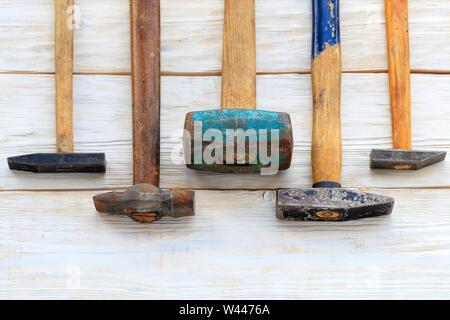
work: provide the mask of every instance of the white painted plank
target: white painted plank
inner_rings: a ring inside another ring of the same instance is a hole
[[[20,172],[12,172],[7,168],[6,157],[28,153],[54,151],[54,120],[53,75],[0,75],[0,86],[2,93],[0,100],[0,188],[4,190],[41,189],[71,189],[104,188],[127,186],[132,183],[131,111],[130,80],[128,76],[75,76],[75,151],[80,152],[104,151],[107,155],[108,169],[106,175],[88,174],[39,175]],[[311,185],[310,153],[311,125],[312,120],[310,79],[309,75],[258,76],[258,104],[260,109],[290,112],[293,121],[295,142],[292,168],[276,176],[242,175],[220,175],[189,170],[172,155],[181,148],[180,137],[186,113],[190,111],[220,108],[220,77],[162,77],[162,187],[178,186],[205,189],[268,189]],[[350,187],[448,187],[450,179],[450,161],[442,162],[419,171],[398,171],[369,170],[369,150],[374,147],[389,148],[391,144],[390,118],[387,74],[344,74],[343,79],[342,127],[343,139],[343,185]],[[413,94],[413,145],[415,149],[450,150],[450,110],[447,103],[450,99],[450,75],[417,75],[412,76]]]
[[[275,202],[272,190],[263,199],[264,191],[197,191],[196,216],[178,219],[167,218],[151,225],[139,225],[124,217],[103,215],[95,212],[92,202],[93,192],[0,192],[0,298],[140,298],[193,299],[210,298],[299,299],[303,298],[316,299],[433,298],[450,298],[450,215],[447,206],[443,205],[450,197],[450,190],[382,190],[367,190],[397,197],[393,215],[344,223],[319,223],[280,221],[275,218]]]
[[[219,72],[221,68],[223,9],[223,0],[161,0],[162,28],[162,72]],[[285,0],[256,0],[257,68],[258,72],[303,72],[310,70],[311,14],[311,1]],[[75,32],[75,71],[83,73],[130,73],[129,42],[129,0],[75,0],[80,11],[79,22],[81,27]],[[0,72],[54,72],[53,51],[53,5],[51,0],[1,0],[0,5]],[[343,58],[343,70],[387,70],[384,10],[384,0],[363,1],[357,0],[348,0],[341,3]],[[450,42],[447,36],[450,32],[450,2],[446,0],[409,0],[410,16],[411,64],[413,69],[450,71]]]

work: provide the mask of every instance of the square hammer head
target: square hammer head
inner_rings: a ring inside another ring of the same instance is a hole
[[[277,195],[277,218],[281,219],[311,221],[344,221],[390,214],[393,211],[394,199],[390,197],[370,193],[338,188],[311,188],[309,189],[279,189]]]
[[[405,150],[377,149],[373,149],[370,156],[371,162],[371,168],[376,169],[385,169],[408,170],[417,170],[428,166],[444,160],[446,156],[446,152],[438,151],[427,151]]]
[[[291,163],[293,146],[293,138],[291,120],[289,114],[280,112],[239,109],[216,110],[193,112],[187,114],[185,122],[183,141],[185,158],[187,168],[222,173],[258,173],[265,169],[278,171],[288,169]]]

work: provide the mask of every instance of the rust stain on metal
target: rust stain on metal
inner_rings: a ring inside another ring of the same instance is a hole
[[[340,214],[337,212],[329,210],[324,210],[326,211],[322,211],[316,212],[316,216],[320,218],[320,219],[327,220],[332,220],[340,217]]]
[[[151,222],[156,221],[165,216],[180,217],[194,215],[194,191],[182,189],[162,190],[150,184],[141,184],[133,186],[122,192],[110,192],[94,196],[94,204],[98,212],[120,215],[126,215],[138,222]]]

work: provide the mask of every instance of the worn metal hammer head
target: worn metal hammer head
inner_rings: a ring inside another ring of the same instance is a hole
[[[442,151],[429,151],[407,150],[381,149],[372,149],[370,156],[371,164],[371,168],[376,169],[384,169],[407,170],[417,170],[428,166],[444,160],[446,156],[446,152]]]
[[[187,114],[185,124],[184,144],[185,160],[188,168],[223,173],[259,173],[266,167],[270,173],[288,169],[291,163],[293,144],[292,129],[290,116],[284,112],[264,111],[256,110],[256,55],[255,32],[255,5],[254,0],[225,0],[225,7],[222,70],[222,85],[221,110],[200,111]]]
[[[282,189],[278,190],[277,199],[277,217],[281,219],[309,221],[344,221],[391,214],[394,204],[394,199],[386,196],[370,193],[338,188],[309,188],[307,189]]]
[[[139,184],[130,187],[126,190],[122,192],[110,192],[94,196],[94,204],[98,212],[120,215],[126,215],[135,221],[143,223],[156,221],[165,216],[177,217],[194,216],[194,192],[190,190],[180,189],[162,190],[150,184]]]
[[[81,172],[86,173],[105,172],[106,168],[106,161],[104,153],[37,153],[35,154],[31,154],[13,157],[7,159],[10,170],[18,170],[39,173],[60,173]]]

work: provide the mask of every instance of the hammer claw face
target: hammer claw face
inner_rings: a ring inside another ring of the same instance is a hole
[[[376,169],[385,169],[408,170],[417,170],[431,165],[444,160],[446,156],[446,152],[438,151],[429,151],[407,150],[376,149],[373,149],[370,156],[371,160],[371,168]]]
[[[308,221],[344,221],[391,214],[393,208],[394,202],[393,198],[381,195],[338,188],[314,188],[312,189],[279,189],[277,195],[277,218],[282,219]]]
[[[185,131],[183,139],[186,164],[189,168],[199,170],[222,173],[260,173],[262,168],[273,167],[273,162],[277,160],[277,170],[284,170],[290,167],[292,157],[293,141],[291,119],[287,113],[256,110],[234,109],[224,109],[222,110],[215,110],[192,112],[187,114],[185,122]]]

